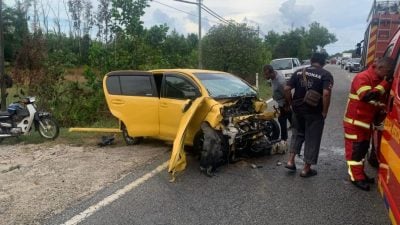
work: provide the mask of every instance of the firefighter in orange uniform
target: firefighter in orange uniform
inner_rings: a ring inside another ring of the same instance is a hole
[[[343,123],[345,135],[345,155],[348,167],[348,171],[351,180],[354,185],[362,190],[369,191],[370,188],[369,183],[373,183],[374,179],[367,176],[364,171],[364,158],[369,149],[372,127],[374,120],[379,114],[384,105],[381,101],[383,101],[386,94],[390,89],[393,78],[394,63],[392,59],[385,57],[378,60],[366,70],[356,75],[352,82],[346,110]]]

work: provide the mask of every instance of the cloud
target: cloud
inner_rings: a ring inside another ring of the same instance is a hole
[[[165,23],[169,25],[170,26],[174,26],[175,24],[175,19],[169,16],[165,13],[160,10],[161,9],[157,9],[153,12],[152,17],[153,15],[153,21],[156,23],[163,24]]]
[[[288,0],[284,2],[283,2],[279,10],[281,14],[281,18],[285,21],[287,25],[297,27],[303,26],[307,26],[311,21],[311,15],[314,11],[314,7],[311,5],[296,5],[296,0]]]
[[[202,30],[203,30],[207,31],[211,26],[209,20],[207,19],[209,14],[203,10],[202,13],[202,21],[201,27],[202,25]],[[197,28],[195,29],[198,29],[198,11],[191,11],[190,14],[187,14],[186,19],[187,19],[193,24],[197,24]],[[215,20],[217,20],[216,18]]]

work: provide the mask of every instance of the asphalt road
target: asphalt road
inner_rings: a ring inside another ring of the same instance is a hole
[[[326,122],[317,169],[319,175],[309,178],[303,178],[298,175],[303,164],[300,158],[296,159],[298,169],[296,173],[289,173],[283,166],[288,155],[276,155],[253,159],[247,159],[237,163],[223,166],[212,179],[200,174],[198,161],[194,158],[189,156],[187,170],[179,176],[173,184],[169,182],[170,176],[164,169],[110,203],[96,210],[90,216],[82,217],[79,224],[230,224],[322,224],[381,225],[390,224],[383,202],[375,184],[370,192],[360,191],[349,182],[344,156],[342,120],[347,98],[349,86],[354,75],[342,70],[337,65],[327,65],[326,69],[330,70],[334,76],[335,82],[330,110]],[[131,182],[136,180],[163,163],[169,158],[169,153],[164,153],[153,162],[141,168],[137,169],[114,185],[104,189],[88,199],[43,222],[45,224],[62,224]],[[375,175],[376,171],[369,167],[369,175]],[[251,167],[252,163],[263,167],[255,169]]]

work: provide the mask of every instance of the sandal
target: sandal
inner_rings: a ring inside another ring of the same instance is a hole
[[[306,173],[304,170],[300,173],[300,176],[305,178],[317,175],[317,171],[313,169],[309,169]]]

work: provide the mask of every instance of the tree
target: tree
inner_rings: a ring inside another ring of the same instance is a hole
[[[265,56],[266,51],[262,43],[262,41],[258,36],[258,32],[245,24],[230,24],[228,25],[223,25],[213,26],[205,36],[202,41],[203,43],[203,64],[205,68],[224,71],[239,75],[246,79],[251,80],[255,73],[259,71],[263,63],[265,63]]]
[[[96,21],[96,26],[97,24],[98,30],[97,37],[99,37],[100,41],[104,41],[107,45],[108,44],[110,31],[111,23],[111,19],[110,6],[111,0],[99,0],[99,3],[97,13],[95,17]]]
[[[3,10],[3,15],[4,37],[4,43],[5,41],[4,50],[5,60],[12,62],[14,61],[18,50],[21,48],[23,40],[29,35],[27,16],[27,12],[29,5],[24,4],[17,0],[15,8],[7,7]]]
[[[122,32],[130,38],[132,39],[136,37],[142,33],[143,29],[143,23],[139,18],[145,14],[144,10],[148,5],[149,0],[112,0],[112,17],[115,22],[113,28],[115,32]]]
[[[0,0],[0,77],[1,99],[1,103],[0,107],[1,109],[5,109],[6,105],[6,91],[5,76],[6,78],[4,71],[4,52],[3,43],[4,45],[3,36],[3,5],[2,0]]]
[[[318,47],[323,48],[328,44],[336,42],[337,40],[336,36],[328,31],[328,29],[322,26],[317,22],[312,22],[309,26],[308,34],[307,34],[306,38],[308,45],[312,50],[314,52],[318,51]]]
[[[304,37],[304,33],[302,29],[296,29],[292,31],[287,33],[283,33],[280,37],[280,38],[273,51],[273,57],[276,58],[290,57],[307,58],[311,55],[311,52],[307,52],[306,44],[305,41]]]
[[[279,42],[281,38],[281,35],[272,30],[271,32],[270,30],[264,38],[264,43],[267,49],[271,50],[269,51],[274,51],[275,48]]]

